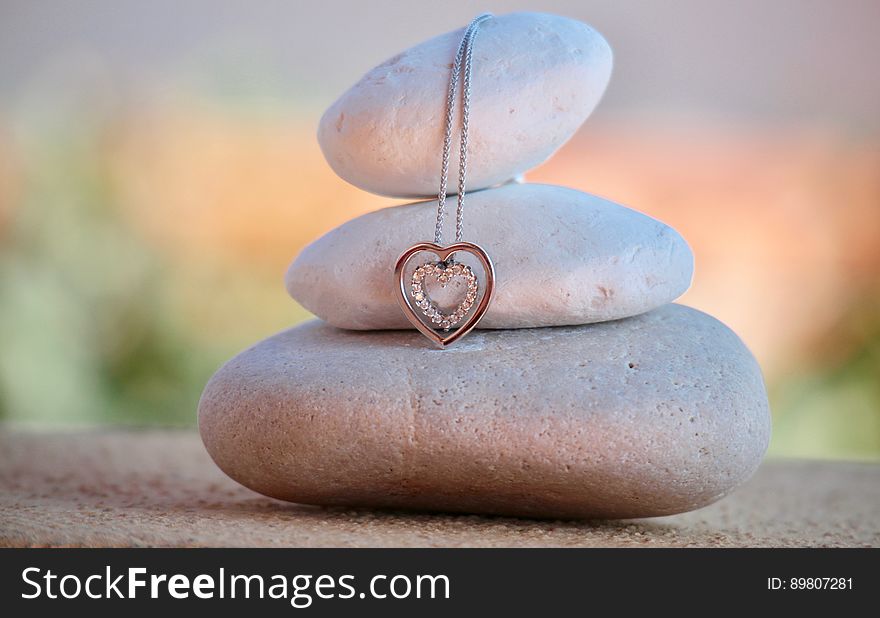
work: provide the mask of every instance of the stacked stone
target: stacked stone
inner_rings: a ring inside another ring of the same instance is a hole
[[[711,503],[751,476],[767,448],[770,426],[766,394],[759,366],[735,334],[712,317],[672,302],[690,286],[693,254],[681,236],[663,223],[607,200],[562,187],[511,182],[546,159],[578,130],[601,98],[610,77],[613,56],[604,38],[585,24],[557,16],[516,12],[484,23],[474,53],[469,156],[469,192],[465,212],[465,239],[485,247],[495,263],[498,292],[477,329],[450,349],[438,350],[414,330],[396,304],[393,265],[401,252],[433,231],[444,115],[450,63],[463,31],[450,32],[413,47],[373,69],[329,108],[321,120],[318,137],[327,161],[344,180],[373,193],[426,200],[369,213],[336,228],[304,249],[290,267],[285,281],[290,295],[320,318],[268,338],[229,361],[209,382],[199,407],[200,430],[209,453],[228,475],[260,493],[299,503],[424,509],[547,517],[643,517],[686,511]]]

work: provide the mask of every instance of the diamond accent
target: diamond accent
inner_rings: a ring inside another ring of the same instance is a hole
[[[477,279],[472,269],[467,265],[449,262],[427,262],[415,269],[411,279],[410,291],[415,304],[430,321],[434,327],[447,331],[454,327],[465,318],[476,300],[479,287]],[[464,277],[467,287],[467,291],[464,299],[451,314],[444,314],[430,299],[424,286],[425,279],[431,276],[443,287],[447,285],[456,277]]]

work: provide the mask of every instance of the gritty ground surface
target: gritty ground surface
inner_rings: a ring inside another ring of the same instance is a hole
[[[729,497],[696,512],[654,519],[606,522],[545,521],[492,517],[410,513],[312,507],[285,503],[260,496],[229,480],[213,465],[195,432],[102,432],[51,434],[0,429],[0,546],[331,546],[362,547],[559,546],[568,547],[697,546],[720,547],[759,546],[880,546],[880,465],[794,461],[767,461],[752,480]]]

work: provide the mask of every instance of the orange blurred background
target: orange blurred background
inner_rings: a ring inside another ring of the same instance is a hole
[[[680,301],[715,315],[739,333],[764,367],[774,415],[772,454],[880,459],[880,94],[880,83],[870,77],[880,50],[880,4],[864,1],[697,2],[463,2],[235,2],[5,2],[0,14],[0,416],[12,422],[55,426],[86,423],[193,424],[200,389],[217,365],[248,344],[308,317],[284,292],[281,276],[300,247],[353,216],[393,203],[351,187],[331,173],[313,137],[322,110],[362,73],[408,45],[465,23],[479,11],[540,10],[568,15],[594,24],[614,47],[616,67],[608,94],[594,116],[552,160],[527,175],[529,181],[566,185],[610,198],[665,221],[683,233],[697,256],[694,286]]]

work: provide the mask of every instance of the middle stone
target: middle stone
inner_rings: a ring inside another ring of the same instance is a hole
[[[464,238],[485,248],[495,265],[497,286],[494,300],[478,328],[519,328],[574,325],[618,319],[645,312],[678,298],[689,286],[693,270],[693,255],[683,238],[670,227],[650,217],[601,198],[570,189],[547,185],[523,184],[481,191],[468,195],[464,224]],[[306,247],[287,270],[286,285],[291,296],[310,311],[334,326],[356,330],[412,328],[396,303],[394,266],[398,256],[415,242],[431,240],[436,212],[436,200],[383,209],[358,217],[333,230]]]

